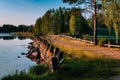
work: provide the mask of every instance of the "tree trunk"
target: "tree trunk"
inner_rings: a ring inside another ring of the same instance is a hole
[[[96,4],[96,0],[94,0],[94,45],[97,45],[97,23],[96,18],[97,16],[96,7],[97,9]]]
[[[115,22],[114,23],[114,29],[116,37],[116,44],[118,44],[118,40],[119,36],[118,38],[119,34],[119,31]]]

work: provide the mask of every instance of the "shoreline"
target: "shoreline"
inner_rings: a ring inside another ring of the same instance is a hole
[[[49,41],[47,43],[51,44],[52,46],[56,47],[65,52],[64,55],[65,60],[64,61],[61,65],[59,69],[53,73],[51,73],[49,69],[45,70],[47,71],[39,75],[35,74],[40,70],[42,70],[41,66],[40,68],[38,68],[34,67],[33,71],[34,74],[29,73],[25,73],[21,74],[20,73],[15,76],[16,75],[9,76],[12,77],[14,79],[17,75],[17,77],[27,75],[26,78],[34,80],[38,79],[43,80],[59,80],[57,79],[66,80],[100,80],[114,80],[111,78],[117,75],[119,76],[120,72],[119,70],[120,66],[120,62],[119,58],[116,57],[118,56],[115,56],[111,58],[112,55],[104,54],[106,53],[100,53],[104,50],[108,50],[112,51],[111,54],[112,52],[117,50],[119,51],[120,49],[110,48],[106,48],[92,45],[84,42],[80,42],[76,40],[67,38],[66,37],[62,37],[58,35],[43,35],[45,36],[40,36],[45,40],[41,40],[44,42]],[[37,41],[30,44],[34,44],[37,48],[36,42],[40,43],[39,38],[38,41]],[[33,41],[35,39],[34,37]],[[41,42],[40,46],[42,44]],[[33,75],[35,76],[30,76]],[[36,56],[36,53],[35,54]],[[116,58],[118,59],[115,59]]]

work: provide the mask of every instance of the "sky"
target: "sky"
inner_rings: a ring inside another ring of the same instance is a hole
[[[45,13],[47,10],[55,8],[56,9],[60,7],[66,7],[66,8],[70,7],[70,5],[66,3],[63,3],[62,0],[0,0],[0,25],[2,26],[4,24],[9,24],[18,25],[22,24],[29,25],[34,25],[37,18],[42,17]]]

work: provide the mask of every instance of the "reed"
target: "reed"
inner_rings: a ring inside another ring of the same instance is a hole
[[[17,36],[22,36],[27,37],[34,38],[34,33],[30,32],[16,32],[12,34],[14,34],[19,35]]]

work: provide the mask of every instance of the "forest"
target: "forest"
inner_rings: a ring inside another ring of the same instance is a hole
[[[84,8],[81,8],[77,6],[70,8],[61,7],[57,9],[51,9],[46,12],[43,16],[38,18],[35,23],[33,31],[36,35],[47,34],[64,34],[72,36],[81,38],[82,36],[87,35],[94,36],[94,32],[98,35],[96,36],[102,36],[109,40],[110,41],[117,44],[119,43],[119,35],[120,27],[119,29],[120,17],[119,19],[120,14],[119,9],[120,3],[119,3],[115,1],[111,1],[105,2],[104,0],[101,4],[98,0],[96,3],[96,16],[94,16],[93,9],[94,9],[93,5],[91,1],[88,1],[89,3],[86,3],[88,6]],[[63,2],[71,4],[77,4],[79,2],[74,2],[72,3],[72,0],[63,0]],[[86,2],[82,1],[79,5]],[[114,39],[112,39],[110,38],[114,36]],[[96,21],[96,24],[93,22]],[[95,30],[96,27],[96,31],[93,30]],[[97,42],[99,40],[98,38]],[[114,11],[115,13],[112,12]],[[89,4],[90,2],[91,4]]]
[[[30,26],[26,25],[18,25],[18,26],[7,24],[2,25],[4,26],[0,26],[0,33],[5,33],[18,32],[29,32],[30,30],[33,26],[31,24]]]
[[[67,3],[71,5],[74,5],[74,7],[70,8],[60,7],[57,9],[49,9],[42,17],[38,17],[34,25],[26,26],[28,25],[20,25],[16,26],[12,25],[8,25],[6,24],[0,27],[0,33],[7,32],[7,33],[10,32],[31,32],[35,34],[35,35],[50,34],[64,34],[76,37],[83,38],[84,35],[88,35],[91,37],[92,35],[92,41],[95,35],[95,38],[98,37],[98,40],[97,39],[94,41],[98,41],[99,39],[99,36],[102,36],[106,38],[110,41],[111,37],[114,37],[114,39],[112,39],[113,42],[117,44],[119,43],[120,25],[120,2],[117,0],[98,0],[95,2],[92,0],[61,0],[65,3]],[[87,5],[82,8],[79,6],[83,4]],[[95,12],[95,8],[96,10],[96,15]],[[96,2],[96,6],[94,5]]]
[[[43,17],[38,18],[36,21],[34,28],[34,33],[38,35],[41,34],[69,34],[74,36],[78,36],[82,34],[90,34],[92,30],[92,29],[88,24],[88,23],[86,19],[85,20],[81,13],[81,10],[77,8],[73,8],[71,9],[63,7],[64,8],[59,7],[61,8],[54,10],[56,9],[51,9],[46,12]],[[75,27],[72,27],[73,26]]]

